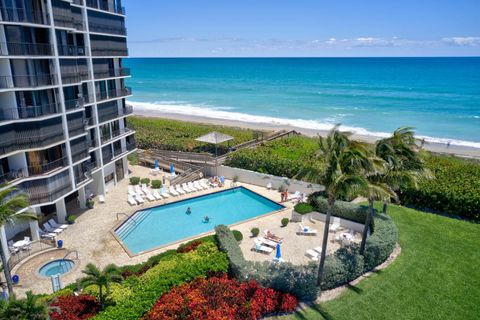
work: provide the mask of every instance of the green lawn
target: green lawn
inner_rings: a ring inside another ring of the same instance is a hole
[[[480,225],[429,214],[406,208],[392,206],[388,209],[398,228],[402,253],[389,267],[381,271],[352,288],[335,300],[315,306],[301,313],[280,319],[479,319],[480,315]]]

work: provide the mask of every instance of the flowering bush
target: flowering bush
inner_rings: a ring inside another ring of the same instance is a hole
[[[83,295],[77,296],[71,295],[69,296],[60,296],[55,299],[50,305],[51,310],[49,315],[51,320],[79,320],[88,319],[94,316],[99,312],[100,306],[98,302],[95,297],[87,295]]]
[[[194,250],[203,243],[201,240],[195,240],[182,245],[180,245],[177,250],[177,253],[186,253]]]
[[[153,307],[142,319],[147,320],[153,320],[174,318],[179,319],[256,319],[269,314],[293,312],[298,304],[296,298],[289,294],[284,294],[269,288],[260,287],[256,281],[242,282],[229,279],[226,275],[218,276],[207,279],[199,278],[190,283],[175,287],[170,292],[163,294]]]

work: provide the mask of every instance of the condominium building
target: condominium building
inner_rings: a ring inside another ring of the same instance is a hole
[[[25,224],[9,225],[0,229],[0,239],[5,250],[7,241],[18,233],[30,231],[33,240],[40,238],[39,227],[44,219],[54,217],[59,223],[64,223],[70,208],[79,207],[84,208],[88,195],[103,195],[128,174],[127,155],[135,150],[134,132],[127,127],[127,117],[133,112],[124,100],[131,95],[131,90],[125,86],[125,79],[130,76],[130,71],[122,66],[122,58],[128,55],[126,39],[125,12],[119,0],[0,0],[0,178],[1,188],[13,186],[29,195],[31,209],[40,216],[40,220]]]

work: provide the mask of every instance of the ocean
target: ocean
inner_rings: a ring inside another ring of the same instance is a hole
[[[480,57],[466,58],[147,58],[130,58],[124,60],[124,66],[131,68],[132,78],[127,80],[127,85],[132,86],[134,97],[129,101],[135,108],[160,110],[168,113],[261,123],[273,123],[313,129],[325,130],[340,122],[343,129],[362,135],[384,136],[401,126],[414,126],[418,136],[429,141],[480,148]]]

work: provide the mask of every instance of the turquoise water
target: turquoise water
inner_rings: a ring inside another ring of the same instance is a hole
[[[41,267],[39,270],[40,275],[47,277],[48,277],[59,274],[64,274],[71,270],[75,264],[72,260],[65,259],[61,259],[59,260],[55,260],[48,263]]]
[[[222,119],[230,119],[290,125],[314,129],[329,129],[333,123],[341,123],[348,129],[360,134],[382,136],[398,127],[407,125],[416,127],[419,136],[428,137],[427,140],[480,147],[480,58],[301,58],[189,59],[132,58],[125,60],[125,65],[131,68],[133,77],[127,83],[134,89],[133,105],[139,108]]]
[[[211,231],[219,224],[229,225],[281,209],[284,207],[242,187],[232,189],[160,206],[138,212],[115,231],[117,235],[132,253],[137,253]],[[202,218],[207,215],[210,219],[210,223],[204,223]],[[190,206],[191,214],[185,214]]]

